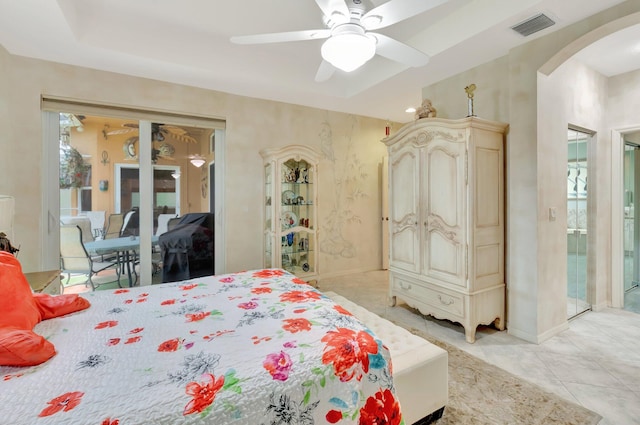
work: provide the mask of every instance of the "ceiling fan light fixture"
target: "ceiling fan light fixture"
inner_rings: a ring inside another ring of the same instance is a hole
[[[205,159],[198,155],[195,156],[195,157],[190,160],[191,164],[198,168],[202,167],[205,163],[206,162]]]
[[[178,170],[176,170],[171,173],[171,175],[172,177],[177,180],[181,176],[181,172]]]
[[[331,37],[324,42],[321,48],[322,57],[333,66],[346,72],[350,72],[362,66],[374,56],[376,51],[376,39],[366,35],[361,26],[350,24],[346,24],[334,29]]]

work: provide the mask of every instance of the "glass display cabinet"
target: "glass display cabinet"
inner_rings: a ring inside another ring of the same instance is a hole
[[[282,268],[303,279],[308,280],[318,275],[317,233],[317,183],[318,153],[309,147],[300,145],[291,145],[277,149],[265,149],[260,152],[264,160],[264,264],[265,268]]]

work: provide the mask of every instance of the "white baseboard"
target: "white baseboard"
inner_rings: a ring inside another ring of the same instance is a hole
[[[507,328],[507,333],[516,337],[535,344],[539,344],[549,339],[563,331],[569,329],[568,321],[565,322],[540,334],[533,334],[516,329],[511,328]]]

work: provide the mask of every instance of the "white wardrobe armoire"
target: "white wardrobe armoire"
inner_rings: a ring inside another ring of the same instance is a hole
[[[388,146],[389,210],[389,248],[390,304],[395,305],[397,296],[423,314],[460,323],[464,326],[467,343],[474,343],[477,325],[494,323],[502,331],[505,325],[504,242],[505,238],[504,193],[504,134],[508,125],[472,117],[456,120],[425,118],[406,124],[395,134],[382,140]]]

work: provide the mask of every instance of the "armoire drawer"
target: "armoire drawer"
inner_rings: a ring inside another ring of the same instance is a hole
[[[397,277],[393,277],[393,291],[399,294],[404,294],[412,299],[420,302],[454,314],[460,317],[464,317],[464,298],[460,295],[452,295],[427,286],[424,282],[417,283],[414,281],[407,280]]]

